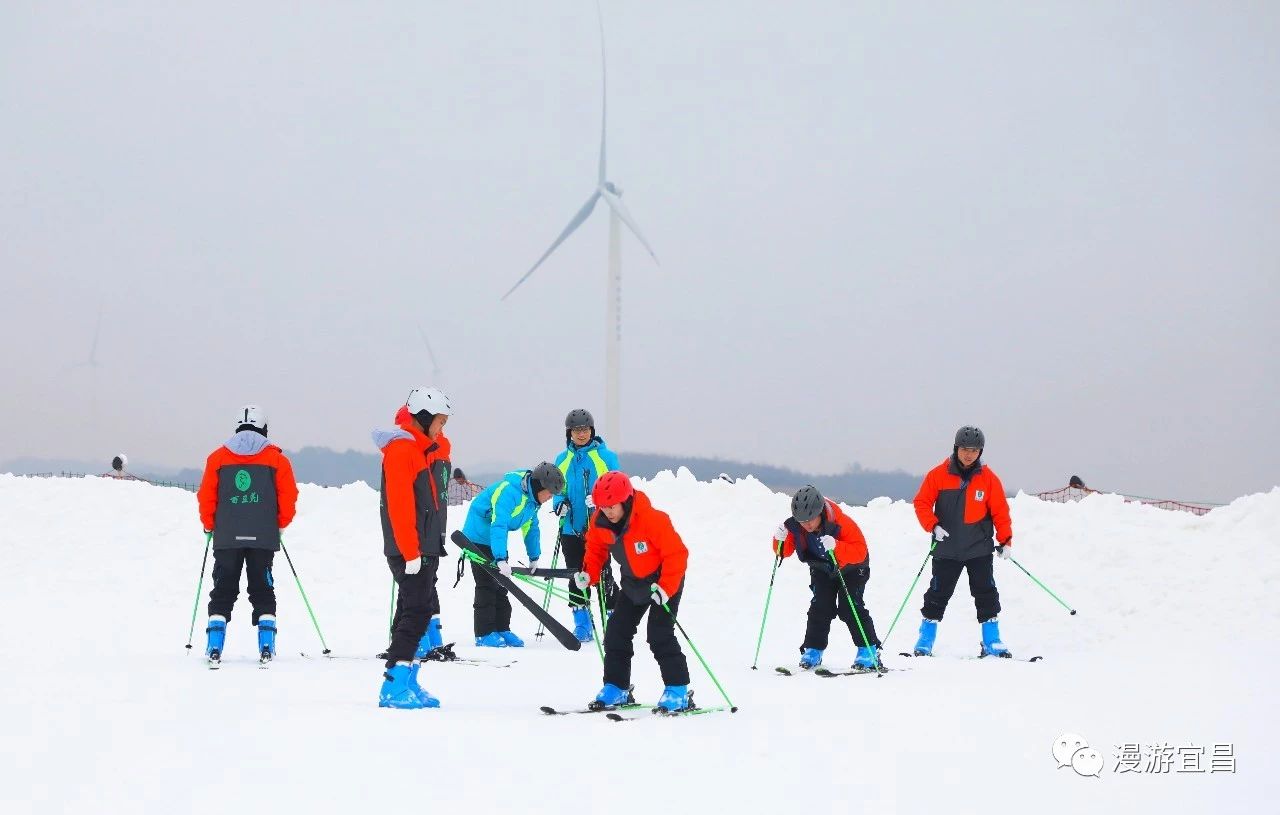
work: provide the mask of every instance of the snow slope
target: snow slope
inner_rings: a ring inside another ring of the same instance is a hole
[[[373,660],[304,660],[320,648],[284,558],[277,558],[281,655],[268,671],[257,670],[246,597],[235,607],[223,670],[207,671],[200,656],[209,579],[203,585],[194,654],[184,650],[203,546],[193,495],[184,491],[102,479],[64,480],[0,476],[0,608],[3,615],[0,805],[5,812],[235,812],[476,811],[561,812],[578,802],[586,813],[785,812],[798,806],[843,812],[1252,812],[1279,793],[1271,750],[1278,709],[1269,694],[1280,623],[1279,490],[1244,498],[1202,517],[1127,504],[1102,495],[1068,506],[1019,496],[1012,502],[1018,560],[1080,611],[1073,618],[1012,565],[998,562],[1004,639],[1018,655],[1044,654],[1042,664],[966,660],[980,636],[963,581],[940,629],[937,658],[912,661],[891,656],[913,643],[922,588],[918,586],[888,644],[889,665],[911,669],[881,678],[778,677],[770,669],[796,660],[808,592],[805,568],[788,561],[778,573],[759,671],[749,670],[770,574],[769,534],[788,511],[788,499],[753,481],[700,483],[684,472],[640,485],[672,518],[692,552],[681,619],[741,712],[686,719],[614,724],[596,716],[544,718],[539,704],[572,707],[589,701],[601,682],[595,646],[567,653],[550,638],[533,645],[531,619],[517,606],[513,628],[531,641],[518,657],[511,669],[427,666],[423,684],[444,701],[440,711],[393,712],[375,707],[381,666]],[[381,554],[376,492],[354,484],[343,488],[302,487],[298,518],[285,538],[330,647],[339,654],[373,655],[384,644],[391,581]],[[928,546],[909,505],[881,500],[849,510],[867,534],[873,557],[868,603],[883,635]],[[1113,752],[1127,743],[1234,744],[1237,773],[1114,774]],[[1051,759],[1050,744],[1061,732],[1081,733],[1108,758],[1100,778],[1082,777]],[[470,577],[454,590],[451,560],[441,569],[445,634],[470,654]],[[634,680],[641,699],[655,700],[662,683],[640,638]],[[852,662],[853,648],[845,632],[835,630],[827,662],[836,668]],[[719,694],[689,653],[697,699],[708,706]],[[552,551],[552,523],[546,522],[544,551]]]

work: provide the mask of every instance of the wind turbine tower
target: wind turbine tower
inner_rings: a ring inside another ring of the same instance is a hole
[[[610,209],[606,299],[606,383],[604,435],[615,449],[621,445],[620,419],[621,311],[621,230],[624,225],[641,243],[656,263],[657,256],[621,200],[622,191],[607,177],[607,67],[602,14],[598,1],[596,5],[600,33],[602,80],[602,118],[597,178],[595,188],[585,203],[546,251],[501,299],[506,300],[589,216],[602,198]]]

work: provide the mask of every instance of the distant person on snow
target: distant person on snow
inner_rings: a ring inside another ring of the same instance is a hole
[[[508,562],[508,536],[511,531],[521,530],[530,569],[536,569],[540,555],[540,530],[537,517],[538,507],[564,490],[564,478],[559,469],[551,462],[541,462],[534,469],[509,472],[503,478],[481,491],[471,503],[462,533],[482,556],[496,563],[498,571],[510,578],[511,568]],[[511,631],[511,606],[506,589],[495,580],[486,567],[473,562],[472,567],[475,589],[473,608],[475,645],[487,647],[523,647],[524,641]]]
[[[671,713],[693,708],[688,665],[675,634],[675,619],[683,594],[688,551],[667,514],[654,508],[646,495],[634,489],[627,474],[614,470],[599,477],[592,492],[595,508],[588,527],[583,570],[574,575],[578,587],[583,590],[596,583],[611,557],[619,563],[622,579],[615,600],[615,607],[604,635],[604,684],[591,706],[600,710],[634,702],[630,680],[634,636],[645,613],[649,612],[646,639],[658,664],[665,687],[657,706]]]
[[[449,481],[447,489],[447,498],[449,506],[458,506],[475,497],[481,490],[480,486],[469,481],[461,468],[456,468],[453,473],[453,477]]]
[[[569,411],[565,421],[566,448],[557,457],[555,463],[564,476],[566,486],[564,493],[553,498],[553,510],[559,519],[560,543],[567,567],[575,572],[581,570],[585,553],[585,535],[594,504],[591,491],[597,481],[605,472],[619,470],[618,458],[597,434],[591,413],[583,408]],[[578,640],[585,643],[593,640],[589,593],[581,591],[571,578],[569,584],[570,603],[574,621],[574,633]],[[615,587],[611,569],[607,569],[602,586],[607,608],[612,608],[612,595]]]
[[[267,442],[268,423],[265,411],[257,405],[247,405],[237,413],[235,435],[209,455],[197,495],[201,521],[206,534],[211,534],[214,554],[213,587],[209,597],[206,657],[215,668],[223,653],[227,624],[238,595],[242,567],[247,573],[248,596],[253,609],[252,622],[258,629],[259,660],[266,664],[276,652],[276,601],[272,576],[273,554],[281,548],[281,532],[294,519],[298,492],[291,464],[279,447]]]
[[[993,572],[993,553],[1004,559],[1009,558],[1013,539],[1009,507],[1000,478],[980,460],[986,443],[984,433],[975,426],[963,426],[955,434],[953,454],[926,475],[914,500],[916,514],[922,527],[933,534],[932,579],[924,597],[919,637],[913,652],[918,656],[932,655],[938,625],[962,571],[966,571],[982,632],[981,656],[1011,657],[1011,653],[1000,639],[997,615],[1002,611]]]
[[[437,388],[422,387],[411,390],[402,417],[399,413],[396,431],[374,431],[373,438],[383,455],[380,491],[380,514],[386,560],[398,588],[391,643],[386,653],[384,679],[379,695],[379,706],[400,709],[439,708],[440,701],[422,688],[417,679],[422,662],[415,660],[428,642],[428,622],[437,606],[435,579],[443,549],[444,508],[441,504],[443,481],[434,462],[443,461],[447,470],[448,443],[441,433],[453,410],[447,397]]]
[[[880,664],[879,651],[881,644],[876,634],[873,621],[864,601],[865,588],[869,580],[869,552],[864,536],[857,524],[834,502],[824,498],[816,487],[809,485],[796,492],[792,500],[792,514],[774,532],[773,551],[781,559],[795,553],[798,559],[809,566],[811,595],[799,666],[809,671],[821,665],[824,651],[828,644],[831,622],[837,617],[846,625],[857,648],[857,655],[853,666],[854,670],[877,670]],[[846,586],[855,606],[851,610],[845,593]]]

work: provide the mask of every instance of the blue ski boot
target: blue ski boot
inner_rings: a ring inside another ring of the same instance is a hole
[[[866,670],[873,671],[878,669],[880,664],[876,647],[874,646],[862,646],[858,648],[857,655],[852,667],[856,670]]]
[[[593,641],[592,622],[589,608],[573,608],[574,627],[574,634],[578,641],[584,643],[589,643]]]
[[[497,632],[502,639],[505,645],[509,647],[524,647],[524,641],[508,629],[507,631]]]
[[[687,685],[683,686],[666,686],[657,704],[659,708],[667,712],[678,712],[692,708],[691,698]]]
[[[277,630],[275,615],[265,614],[260,617],[258,624],[258,643],[260,663],[265,665],[273,658],[276,652],[276,638]]]
[[[432,616],[428,623],[426,634],[429,640],[429,645],[432,650],[443,646],[442,627],[439,614]]]
[[[926,619],[922,619],[919,631],[919,637],[914,648],[914,656],[931,656],[937,632],[938,621]]]
[[[799,664],[799,667],[805,670],[812,670],[821,665],[823,652],[821,649],[808,648],[803,649]]]
[[[478,646],[499,648],[508,646],[501,632],[492,632],[482,637],[477,637],[474,643]]]
[[[1011,658],[1012,654],[1000,639],[998,619],[994,617],[982,623],[982,649],[981,656],[993,656],[1005,658]]]
[[[411,687],[417,695],[424,708],[436,708],[440,707],[440,701],[422,688],[418,681],[418,676],[421,665],[419,662],[415,662],[410,668],[409,677],[409,683]]]
[[[206,656],[211,668],[219,665],[225,641],[227,619],[219,615],[213,615],[208,618]]]
[[[411,674],[411,666],[407,663],[399,662],[384,672],[384,682],[379,693],[379,707],[402,709],[420,709],[426,706],[415,689]]]
[[[624,689],[612,684],[605,684],[589,707],[596,710],[610,709],[634,702],[634,698],[629,689]]]

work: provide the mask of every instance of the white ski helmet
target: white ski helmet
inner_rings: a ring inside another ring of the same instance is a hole
[[[268,419],[264,409],[256,405],[247,405],[238,410],[237,419],[235,425],[238,428],[245,425],[249,425],[261,431],[266,431]]]
[[[415,387],[410,393],[406,402],[409,413],[414,416],[424,410],[433,415],[452,415],[452,408],[448,397],[437,387]]]

